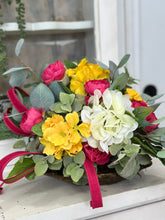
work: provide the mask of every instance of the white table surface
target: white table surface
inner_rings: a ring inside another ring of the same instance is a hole
[[[56,219],[61,220],[88,219],[92,219],[96,217],[118,212],[132,208],[165,200],[165,168],[158,160],[154,160],[152,167],[148,168],[141,172],[141,176],[138,175],[131,180],[125,180],[115,184],[102,186],[101,187],[104,208],[92,209],[89,204],[90,196],[90,192],[88,186],[78,186],[63,182],[47,176],[38,177],[33,181],[29,182],[25,178],[16,183],[5,185],[2,194],[0,194],[0,220],[46,220],[52,220]],[[133,219],[139,219],[135,215]]]

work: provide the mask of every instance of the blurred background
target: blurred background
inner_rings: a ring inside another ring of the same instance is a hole
[[[71,60],[69,61],[79,60],[86,56],[89,60],[93,62],[95,58],[107,64],[110,59],[115,62],[119,62],[123,55],[127,53],[131,54],[131,58],[128,63],[129,71],[133,77],[137,78],[140,83],[136,88],[140,93],[145,92],[152,95],[160,94],[165,92],[164,79],[165,23],[165,1],[161,0],[77,0],[32,0],[22,1],[25,6],[26,34],[25,43],[22,49],[22,55],[24,62],[39,74],[44,63],[46,62],[53,63],[58,59],[62,60]],[[6,36],[4,40],[7,46],[7,55],[14,58],[14,51],[16,43],[20,38],[16,20],[17,14],[15,9],[17,5],[15,0],[9,6],[7,0],[1,0],[1,12],[4,16],[0,18],[3,23],[0,27],[5,32]],[[0,76],[0,93],[5,93],[9,87],[6,79]],[[9,61],[9,67],[18,66],[15,62]]]

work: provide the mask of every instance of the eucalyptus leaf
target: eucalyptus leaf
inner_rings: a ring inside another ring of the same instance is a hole
[[[71,163],[73,162],[73,157],[72,157],[68,155],[67,155],[63,157],[63,163],[64,167],[66,167]]]
[[[24,39],[22,38],[17,42],[16,46],[15,51],[16,56],[19,56],[21,51],[21,49],[24,43]]]
[[[103,69],[108,70],[109,70],[109,67],[102,62],[96,59],[95,59],[97,64]]]
[[[9,82],[9,83],[11,86],[12,87],[19,86],[17,87],[22,87],[25,80],[30,74],[28,71],[24,70],[19,70],[21,71],[16,72],[18,71],[13,72],[10,77]]]
[[[157,110],[157,108],[163,103],[158,103],[154,104],[150,106],[153,110],[153,111]]]
[[[132,157],[133,155],[138,153],[140,149],[140,147],[139,146],[134,144],[129,144],[131,145],[125,145],[124,148],[124,152],[128,157]]]
[[[80,168],[77,166],[75,167],[71,170],[71,177],[74,182],[78,182],[83,175],[84,173],[84,169]]]
[[[10,116],[12,116],[13,119],[18,122],[21,122],[22,117],[23,113],[19,113],[13,106],[12,108],[12,112]]]
[[[34,172],[30,173],[24,177],[26,178],[26,179],[30,181],[34,180],[36,176]]]
[[[63,93],[65,93],[64,89],[62,87],[57,81],[53,81],[50,85],[49,87],[52,92],[53,92],[55,99],[55,101],[59,101],[61,91]]]
[[[160,150],[162,151],[157,152],[157,157],[161,158],[165,158],[165,150]]]
[[[10,73],[17,72],[23,70],[27,70],[27,72],[29,68],[29,70],[33,70],[29,67],[24,67],[20,66],[22,67],[15,67],[8,70],[1,75],[6,75]]]
[[[112,155],[114,156],[124,147],[120,144],[112,144],[109,148],[109,150],[111,154]]]
[[[81,151],[77,153],[74,158],[74,162],[80,165],[83,165],[85,161],[85,157],[86,159],[85,154],[83,151]]]
[[[16,142],[15,142],[13,146],[14,149],[21,148],[25,148],[26,146],[26,144],[24,140],[20,140]]]
[[[163,117],[159,119],[154,121],[150,124],[155,125],[156,125],[160,123],[165,120],[165,117]]]
[[[35,165],[34,170],[36,175],[39,176],[44,175],[46,172],[48,168],[48,165],[46,161],[45,160],[42,160],[38,161]]]
[[[66,173],[67,175],[71,175],[71,170],[76,167],[77,167],[77,164],[73,162],[69,164],[66,168]]]
[[[117,66],[113,61],[109,61],[110,77],[111,75],[112,80],[116,79],[119,75],[119,69],[118,71]]]
[[[126,54],[121,60],[118,65],[117,68],[120,68],[126,64],[130,57],[130,54]]]
[[[64,166],[63,171],[63,175],[64,177],[68,177],[71,176],[66,173],[66,168]]]
[[[39,85],[35,87],[31,93],[30,97],[30,101],[33,107],[37,108],[38,109],[43,108],[41,109],[48,110],[50,106],[54,103],[55,99],[53,94],[49,88],[45,85],[42,83],[39,84]]]
[[[128,82],[129,76],[127,73],[121,73],[113,82],[110,87],[110,90],[114,90],[117,89],[121,90],[125,88]]]
[[[54,170],[60,170],[62,167],[62,161],[61,161],[57,163],[49,164],[49,169]]]
[[[152,159],[151,158],[148,154],[138,154],[136,158],[136,160],[137,160],[139,164],[144,166],[150,164],[151,164]]]
[[[161,140],[161,144],[164,148],[165,146],[165,133],[163,135],[162,133],[160,140]]]
[[[55,159],[54,155],[49,155],[47,159],[47,160],[51,165],[54,161],[55,163]]]
[[[32,158],[35,164],[39,162],[40,161],[41,161],[45,160],[45,156],[41,155],[34,155]]]

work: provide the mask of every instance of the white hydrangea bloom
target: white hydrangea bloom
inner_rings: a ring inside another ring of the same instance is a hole
[[[89,145],[94,148],[98,148],[102,151],[108,152],[108,146],[113,144],[128,143],[133,136],[133,132],[138,126],[138,124],[130,115],[126,114],[126,111],[132,113],[133,108],[131,106],[131,102],[128,95],[123,95],[120,91],[114,90],[116,91],[111,91],[107,88],[102,95],[100,91],[96,90],[95,89],[94,96],[90,97],[89,102],[92,107],[91,107],[85,105],[81,113],[81,118],[83,122],[91,123],[90,127],[92,134],[87,140]]]

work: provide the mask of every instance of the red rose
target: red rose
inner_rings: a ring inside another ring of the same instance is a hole
[[[95,162],[100,165],[103,165],[107,163],[108,161],[109,163],[109,158],[110,154],[105,153],[107,152],[102,152],[95,148],[90,147],[87,142],[83,144],[83,148],[86,156],[87,157],[93,162]]]
[[[65,68],[62,62],[61,61],[57,61],[57,62],[53,64],[49,64],[47,68],[43,70],[43,75],[42,73],[41,78],[43,79],[44,85],[45,83],[48,87],[53,81],[58,80],[56,81],[62,80],[62,79],[64,76],[65,72]]]
[[[94,95],[94,91],[97,89],[101,91],[102,95],[104,91],[108,88],[109,88],[109,82],[108,82],[105,80],[91,80],[85,83],[85,88],[86,92],[90,95]]]
[[[133,101],[132,103],[132,107],[135,107],[133,108],[141,106],[148,107],[148,105],[143,101]],[[153,111],[150,113],[151,114],[147,116],[145,120],[149,122],[150,123],[154,122],[156,119],[157,121],[157,119]],[[158,127],[159,124],[155,124],[157,125],[146,126],[145,129],[146,132],[151,132],[152,131],[157,127]]]
[[[43,121],[42,112],[43,114],[42,110],[37,110],[36,108],[32,107],[23,114],[20,126],[22,130],[28,134],[34,134],[31,131],[32,127],[37,124],[41,123]]]

